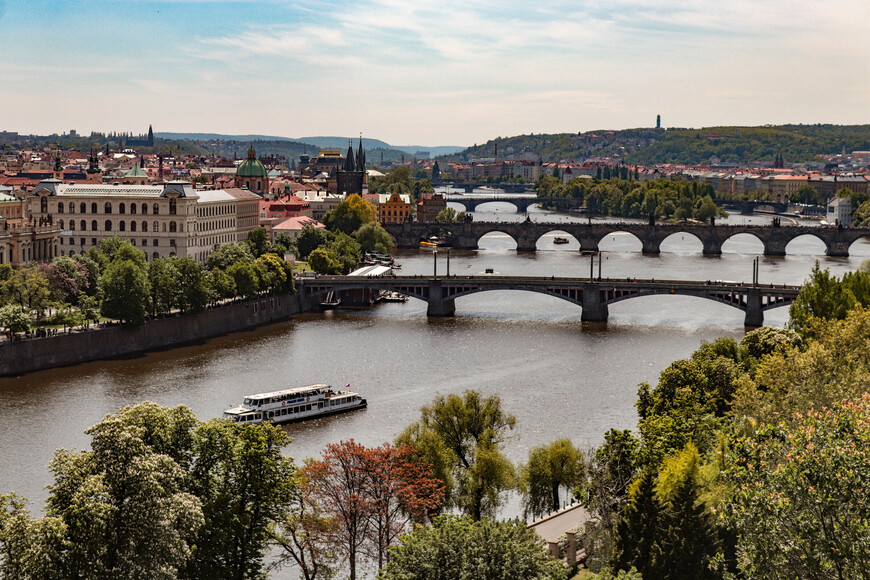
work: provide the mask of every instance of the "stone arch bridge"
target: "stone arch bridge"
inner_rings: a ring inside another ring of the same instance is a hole
[[[510,235],[517,243],[517,251],[535,251],[537,242],[542,236],[555,231],[568,233],[578,239],[582,250],[597,250],[600,241],[608,235],[619,232],[628,232],[641,241],[643,253],[659,254],[662,241],[674,234],[691,234],[701,241],[704,255],[721,255],[723,243],[736,234],[751,234],[764,244],[764,255],[773,256],[786,255],[786,245],[795,238],[806,235],[813,236],[824,242],[827,256],[848,256],[851,244],[870,234],[870,228],[807,227],[799,226],[719,225],[693,224],[689,223],[652,225],[632,222],[534,222],[528,220],[521,222],[479,222],[445,223],[409,222],[383,225],[391,235],[399,248],[417,248],[420,241],[435,235],[443,239],[449,246],[459,249],[477,249],[479,241],[487,233],[498,232]]]
[[[482,204],[497,202],[508,203],[514,205],[518,213],[525,213],[532,205],[543,204],[548,208],[563,211],[582,208],[583,202],[578,198],[557,198],[539,197],[534,194],[498,196],[489,196],[447,195],[443,196],[446,202],[462,205],[465,212],[473,212]]]
[[[324,276],[298,280],[297,287],[310,308],[314,308],[328,293],[364,289],[396,292],[427,302],[427,316],[440,317],[454,315],[456,298],[477,293],[496,290],[517,290],[534,292],[556,297],[582,307],[581,320],[588,322],[606,322],[609,314],[608,305],[635,297],[655,295],[680,295],[704,298],[732,306],[745,312],[744,325],[754,327],[763,325],[763,311],[791,304],[799,294],[800,286],[757,285],[727,282],[713,282],[650,280],[629,280],[477,275],[473,276],[434,277],[428,276],[365,277],[353,276]]]

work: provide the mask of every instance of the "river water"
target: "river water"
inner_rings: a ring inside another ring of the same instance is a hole
[[[86,448],[85,428],[125,406],[148,400],[167,406],[188,405],[200,419],[213,418],[248,394],[320,382],[341,386],[349,384],[369,399],[368,410],[286,427],[293,440],[287,452],[299,462],[319,454],[325,443],[353,438],[369,446],[392,440],[436,394],[460,393],[469,388],[500,395],[505,408],[519,418],[515,438],[506,445],[510,460],[521,462],[532,447],[566,436],[584,448],[599,444],[606,429],[636,426],[635,399],[639,381],[653,382],[671,361],[688,355],[703,342],[721,336],[742,337],[744,312],[708,300],[675,296],[645,297],[612,304],[607,326],[581,324],[579,307],[549,296],[504,290],[458,298],[455,318],[427,320],[425,303],[413,300],[403,304],[383,304],[369,310],[305,314],[284,322],[175,349],[39,372],[0,382],[0,492],[14,490],[30,498],[39,512],[51,479],[48,466],[56,448]],[[661,256],[640,255],[640,242],[627,234],[613,234],[602,242],[602,276],[625,278],[751,280],[752,259],[762,251],[760,241],[740,235],[725,244],[722,256],[702,257],[700,242],[691,236],[676,234],[663,243]],[[457,274],[484,272],[487,267],[504,274],[588,276],[590,258],[578,256],[576,240],[554,245],[555,231],[540,240],[537,253],[517,254],[512,238],[496,233],[484,237],[477,251],[451,251],[450,270]],[[870,255],[870,243],[856,241],[850,258],[825,258],[823,245],[813,237],[802,237],[789,244],[786,257],[761,258],[760,282],[801,283],[816,260],[838,274],[857,267]],[[446,251],[396,251],[402,274],[424,274],[447,271]],[[491,204],[475,215],[476,220],[525,220],[505,204]],[[782,325],[787,319],[787,308],[764,313],[769,324]],[[532,210],[532,220],[571,219]],[[761,223],[770,218],[734,216],[728,220]],[[519,512],[515,499],[502,514],[511,517]]]

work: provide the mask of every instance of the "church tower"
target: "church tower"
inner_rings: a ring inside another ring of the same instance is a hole
[[[147,146],[149,147],[153,147],[154,145],[154,138],[152,126],[149,123],[149,127],[147,139]]]
[[[64,173],[62,165],[61,154],[59,148],[56,153],[55,163],[54,168],[53,174],[53,178],[62,181],[64,177]]]

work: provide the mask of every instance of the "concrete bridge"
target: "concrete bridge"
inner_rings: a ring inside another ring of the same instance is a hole
[[[782,202],[755,200],[737,200],[733,201],[717,201],[717,205],[722,205],[723,207],[737,209],[742,214],[748,215],[760,208],[769,208],[778,213],[784,213],[788,211],[789,202]]]
[[[565,211],[582,207],[584,202],[578,198],[560,198],[538,197],[533,194],[502,196],[495,195],[491,196],[475,195],[476,196],[454,195],[444,195],[445,201],[463,206],[465,211],[470,212],[474,211],[482,204],[497,202],[513,204],[519,213],[525,213],[531,205],[542,204],[549,208]]]
[[[477,249],[479,241],[487,233],[498,232],[510,235],[517,243],[517,251],[535,251],[537,241],[543,236],[556,230],[576,237],[582,250],[597,250],[600,241],[612,233],[625,232],[632,234],[641,242],[643,253],[659,254],[661,242],[673,234],[686,234],[694,236],[702,243],[704,255],[718,255],[722,253],[722,244],[736,234],[751,234],[764,244],[764,255],[773,256],[786,255],[786,245],[798,236],[811,235],[824,242],[827,256],[848,256],[850,246],[860,238],[870,235],[870,228],[852,228],[750,225],[663,224],[652,225],[636,222],[551,223],[526,221],[522,222],[483,222],[443,223],[410,222],[383,225],[391,235],[399,248],[417,248],[420,241],[436,235],[448,245],[458,249]]]
[[[525,183],[508,183],[504,182],[498,183],[483,183],[458,179],[435,179],[429,181],[433,187],[450,187],[456,189],[462,189],[467,193],[472,193],[474,189],[485,187],[501,189],[509,193],[521,193],[527,190],[532,185]]]
[[[610,304],[637,297],[655,295],[682,295],[704,298],[732,306],[745,312],[745,326],[755,327],[763,325],[763,311],[791,304],[799,294],[800,286],[767,286],[738,283],[652,280],[629,280],[477,275],[441,277],[424,276],[368,277],[350,276],[319,276],[313,279],[301,279],[296,282],[298,290],[310,305],[331,292],[365,289],[397,292],[427,302],[427,316],[437,317],[452,316],[455,311],[455,300],[464,296],[492,290],[521,290],[553,296],[582,307],[581,320],[588,322],[607,322]]]

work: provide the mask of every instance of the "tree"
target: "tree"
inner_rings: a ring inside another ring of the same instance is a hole
[[[310,253],[308,260],[309,266],[316,272],[322,274],[340,274],[342,271],[342,264],[332,249],[324,248],[317,248]]]
[[[358,243],[362,251],[383,254],[388,254],[393,245],[392,240],[389,233],[385,229],[375,222],[364,224],[354,233],[354,237]]]
[[[147,304],[150,290],[147,277],[143,266],[131,260],[121,260],[110,263],[103,274],[101,284],[104,296],[101,308],[101,314],[106,317],[120,320],[131,326],[139,326],[144,323]]]
[[[260,578],[265,568],[274,523],[283,521],[291,503],[296,484],[293,460],[284,456],[282,451],[290,440],[285,432],[273,424],[241,424],[215,419],[198,425],[193,433],[190,459],[191,490],[201,501],[205,525],[200,528],[196,541],[197,549],[189,563],[187,573],[190,578],[214,579]]]
[[[329,564],[336,558],[333,539],[336,529],[336,520],[324,514],[324,510],[311,496],[311,488],[307,479],[299,474],[290,506],[273,531],[272,540],[282,552],[275,566],[280,567],[288,563],[294,564],[300,571],[304,580],[327,579],[334,577],[335,569]]]
[[[454,394],[437,396],[432,404],[421,408],[421,419],[407,427],[397,439],[397,445],[410,444],[434,467],[436,475],[443,480],[447,491],[446,504],[455,507],[477,520],[495,513],[502,500],[502,493],[514,485],[514,468],[502,453],[502,449],[516,423],[516,418],[502,409],[500,398],[496,394],[486,397],[477,391],[467,390],[462,397]]]
[[[167,313],[177,306],[180,293],[179,282],[179,273],[177,269],[175,260],[159,258],[150,262],[148,266],[148,277],[150,288],[150,310],[153,315]]]
[[[467,517],[440,516],[429,526],[416,526],[414,530],[401,536],[399,544],[391,548],[391,560],[378,577],[384,580],[403,580],[413,578],[425,578],[431,580],[475,580],[566,579],[566,572],[561,563],[548,557],[541,539],[523,523],[514,521],[501,522],[488,519],[477,521]]]
[[[268,251],[269,242],[268,241],[268,236],[265,228],[261,226],[253,229],[248,233],[247,239],[247,243],[254,258],[260,257],[260,256]]]
[[[581,451],[567,439],[560,439],[544,446],[540,446],[530,450],[528,462],[520,468],[520,487],[523,493],[524,514],[528,517],[536,517],[549,511],[556,511],[561,507],[560,498],[560,488],[566,488],[569,494],[582,480],[584,473],[584,460]]]
[[[693,214],[693,218],[703,221],[709,221],[712,223],[715,218],[721,215],[722,211],[714,202],[710,196],[705,196],[699,200],[696,204],[695,210]]]
[[[246,243],[228,243],[220,246],[209,254],[206,261],[206,265],[207,269],[212,270],[218,269],[225,270],[233,264],[239,261],[253,261],[253,256],[251,252],[251,246]]]
[[[371,524],[370,515],[373,508],[373,501],[367,493],[369,482],[366,465],[365,448],[351,440],[335,444],[327,444],[319,461],[310,461],[302,470],[302,474],[310,483],[311,493],[326,515],[335,519],[337,544],[344,555],[349,567],[350,580],[356,580],[358,556],[367,537]]]
[[[435,218],[435,221],[441,223],[458,223],[465,220],[465,212],[457,212],[454,208],[447,207],[438,212]]]
[[[273,253],[267,253],[257,258],[255,264],[262,267],[265,273],[262,277],[261,284],[266,289],[276,292],[292,292],[293,288],[292,266],[277,255]]]
[[[307,259],[312,251],[322,246],[328,245],[331,239],[331,232],[323,227],[319,228],[309,224],[303,227],[299,234],[296,242],[300,259]]]
[[[866,524],[870,517],[865,492],[870,482],[867,466],[870,462],[870,397],[865,394],[859,398],[797,415],[794,422],[764,427],[735,441],[728,458],[726,474],[734,489],[734,498],[722,511],[738,532],[738,564],[745,577],[764,578],[782,577],[855,579],[870,577],[870,543]]]
[[[30,318],[21,306],[13,304],[9,304],[0,308],[0,327],[11,333],[25,332],[30,329]]]
[[[259,290],[259,276],[258,271],[251,262],[240,261],[233,264],[227,269],[227,273],[233,280],[238,295],[250,298],[256,295]]]
[[[657,571],[653,561],[657,551],[657,544],[659,540],[659,520],[662,507],[655,494],[656,470],[647,467],[640,476],[621,515],[616,529],[615,548],[613,567],[617,570],[628,570],[634,567],[646,578],[655,578]]]
[[[75,304],[79,293],[87,291],[89,283],[88,271],[84,265],[68,257],[61,256],[54,259],[51,263],[39,266],[47,278],[52,297],[56,300],[68,303]]]
[[[209,289],[203,267],[189,257],[173,258],[173,264],[178,274],[178,305],[182,313],[187,312],[204,312],[209,300]]]
[[[842,320],[857,302],[855,297],[851,290],[843,285],[837,277],[831,275],[827,268],[821,271],[817,261],[812,269],[809,279],[803,285],[796,300],[792,304],[789,309],[789,327],[801,334],[810,318],[814,317],[830,320]]]
[[[224,299],[232,298],[236,296],[236,289],[234,279],[225,271],[220,269],[206,270],[207,284],[209,291],[209,297],[211,304]]]
[[[341,264],[341,272],[347,273],[355,269],[361,259],[361,249],[359,244],[353,237],[342,232],[337,232],[329,248],[335,255]]]
[[[804,185],[793,195],[791,196],[790,200],[794,203],[809,205],[820,205],[820,198],[817,189],[809,185]]]
[[[329,229],[336,232],[340,231],[346,234],[351,235],[365,223],[375,222],[377,219],[377,210],[374,205],[363,199],[357,194],[352,194],[337,206],[325,214],[323,221],[324,225]]]

